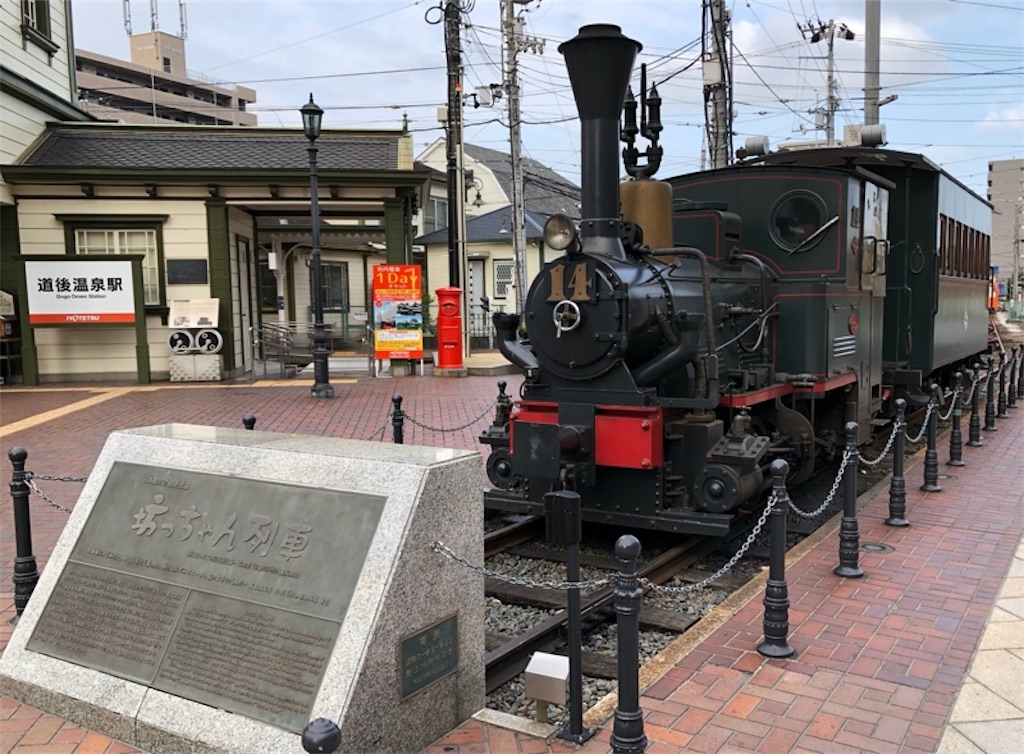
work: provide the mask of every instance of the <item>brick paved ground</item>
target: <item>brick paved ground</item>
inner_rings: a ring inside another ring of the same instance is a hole
[[[985,433],[986,448],[964,448],[968,465],[942,481],[943,493],[919,493],[920,463],[908,469],[910,529],[885,528],[887,493],[868,501],[861,514],[861,541],[890,545],[892,553],[860,553],[866,579],[841,581],[830,573],[837,559],[834,533],[789,568],[791,641],[799,654],[789,661],[766,661],[753,651],[762,636],[760,592],[696,646],[682,650],[661,678],[647,687],[641,702],[650,752],[923,752],[934,751],[995,597],[1023,530],[1024,410],[1019,409],[993,433]],[[484,414],[495,393],[495,378],[448,380],[411,378],[338,385],[337,401],[309,400],[307,388],[234,386],[98,391],[73,395],[40,391],[0,392],[0,433],[5,449],[18,444],[30,449],[28,468],[41,474],[86,475],[111,429],[175,421],[237,427],[246,411],[258,416],[258,428],[364,439],[384,425],[393,390],[401,391],[412,416],[426,425],[451,428]],[[0,697],[0,754],[116,754],[134,749]],[[567,752],[574,748],[556,739],[544,741],[471,720],[429,748],[429,753]],[[33,532],[41,567],[61,531],[66,514],[33,502]],[[476,434],[487,422],[486,416],[468,429],[446,435],[407,425],[407,441],[476,449]],[[11,581],[0,574],[0,648],[6,646],[13,607]],[[19,420],[81,398],[83,408],[32,428]],[[9,516],[0,515],[0,563],[9,565],[14,553]],[[62,504],[72,505],[78,492],[75,484],[39,483]],[[607,752],[610,722],[605,725],[582,752]]]
[[[793,659],[768,661],[755,652],[763,636],[763,589],[699,644],[679,649],[667,672],[641,694],[650,754],[734,752],[852,754],[935,752],[956,696],[1024,529],[1024,410],[1018,409],[992,433],[984,433],[985,448],[965,448],[966,468],[940,467],[940,473],[953,472],[953,478],[941,479],[942,493],[918,492],[922,470],[920,460],[907,469],[909,528],[890,528],[882,523],[888,514],[888,489],[882,489],[864,504],[859,515],[861,543],[883,543],[891,552],[860,552],[865,578],[842,580],[831,573],[838,560],[837,538],[833,532],[788,568],[790,640],[797,653]],[[472,721],[430,747],[429,754],[459,754],[518,751],[504,740],[492,745],[490,731]],[[602,720],[603,730],[580,751],[608,752],[612,721]],[[547,751],[532,739],[518,736],[519,751]],[[1024,741],[1016,741],[989,754],[1021,754]],[[462,745],[461,735],[471,735],[472,745]]]
[[[430,431],[406,421],[405,442],[437,446],[480,449],[476,436],[491,420],[498,379],[506,380],[513,395],[518,388],[520,377],[479,377],[446,380],[425,378],[334,380],[336,399],[329,401],[310,399],[308,382],[266,387],[244,383],[201,387],[168,385],[143,388],[0,389],[0,436],[4,453],[16,445],[29,450],[27,468],[35,473],[59,476],[87,476],[112,430],[172,422],[239,427],[245,413],[257,416],[257,429],[347,438],[392,440],[392,429],[387,419],[395,391],[403,396],[403,408],[421,424],[442,429],[472,423],[468,428],[452,433]],[[0,754],[121,754],[137,750],[0,696]],[[12,570],[15,546],[7,485],[11,468],[6,458],[2,460],[0,507],[0,652],[6,646],[14,629],[7,622],[14,616]],[[41,571],[61,532],[68,515],[31,496],[34,551]],[[73,507],[82,485],[39,480],[39,487],[62,506]],[[64,408],[66,415],[39,422],[39,418]]]

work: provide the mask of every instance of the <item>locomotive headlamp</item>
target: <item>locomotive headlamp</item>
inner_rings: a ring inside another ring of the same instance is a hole
[[[545,245],[557,251],[567,250],[572,251],[571,247],[577,244],[578,239],[575,225],[571,218],[563,214],[554,214],[549,217],[545,223],[543,237]]]

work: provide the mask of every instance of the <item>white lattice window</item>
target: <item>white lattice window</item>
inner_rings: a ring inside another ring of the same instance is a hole
[[[159,278],[159,265],[157,235],[156,231],[151,229],[80,229],[75,232],[76,253],[86,255],[143,254],[142,273],[146,305],[161,305]]]
[[[494,260],[494,274],[495,298],[500,299],[504,299],[508,297],[510,288],[514,285],[514,261],[510,260]]]
[[[21,15],[22,19],[21,28],[23,37],[43,48],[51,55],[60,47],[50,38],[51,30],[49,0],[22,0],[21,5],[22,11]]]

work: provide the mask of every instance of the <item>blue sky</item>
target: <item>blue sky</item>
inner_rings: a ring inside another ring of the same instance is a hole
[[[446,102],[444,40],[437,0],[193,0],[187,3],[187,68],[214,80],[253,87],[259,100],[252,108],[262,126],[300,126],[298,110],[311,92],[325,112],[324,128],[396,128],[407,115],[418,152],[442,135],[435,109]],[[880,110],[891,148],[924,153],[983,196],[989,160],[1024,158],[1024,0],[882,0],[881,96],[899,95]],[[701,20],[700,0],[536,0],[523,7],[526,33],[546,42],[542,53],[520,54],[524,153],[579,182],[579,124],[558,45],[587,23],[614,23],[644,45],[633,77],[639,80],[639,62],[649,63],[649,79],[662,82],[665,157],[658,178],[699,170],[704,120],[699,63]],[[825,44],[805,41],[796,23],[837,21],[855,32],[855,40],[835,39],[840,102],[836,132],[863,119],[864,2],[848,0],[737,0],[731,3],[734,55],[735,148],[748,136],[767,135],[771,144],[815,138],[813,109],[825,100]],[[499,0],[476,0],[468,15],[472,27],[464,32],[465,89],[501,81]],[[76,46],[125,60],[129,56],[122,0],[73,0]],[[466,142],[500,150],[509,149],[504,101],[494,108],[466,106]],[[179,33],[178,2],[158,2],[159,29]],[[138,33],[150,29],[150,2],[132,0],[132,29]]]

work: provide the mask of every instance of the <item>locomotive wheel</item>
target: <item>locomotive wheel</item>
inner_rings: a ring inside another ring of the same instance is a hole
[[[496,487],[500,489],[508,489],[514,486],[519,481],[519,477],[514,473],[511,452],[506,448],[494,448],[488,457],[486,464],[486,470],[489,481]]]

